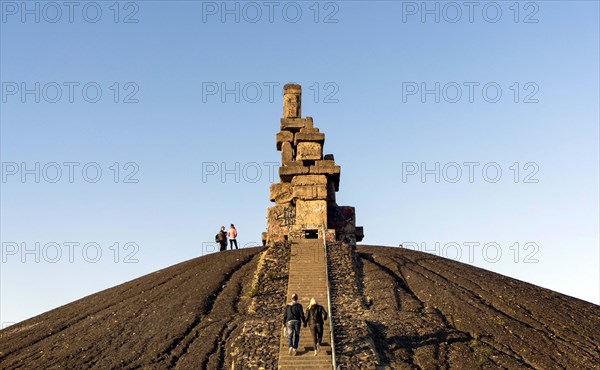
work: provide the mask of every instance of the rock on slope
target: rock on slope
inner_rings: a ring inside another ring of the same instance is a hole
[[[332,298],[337,327],[336,340],[342,369],[385,368],[403,369],[458,368],[535,368],[578,368],[600,369],[600,306],[595,305],[480,269],[427,254],[395,248],[333,245],[330,249],[330,271],[333,287]],[[287,249],[252,248],[204,256],[167,268],[63,306],[0,331],[0,368],[128,368],[171,368],[230,369],[233,360],[237,368],[276,367],[276,352],[280,333],[279,314],[285,302]]]

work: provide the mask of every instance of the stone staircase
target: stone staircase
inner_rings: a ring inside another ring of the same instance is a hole
[[[305,311],[312,297],[327,310],[326,261],[322,239],[303,239],[292,242],[291,251],[287,297],[288,301],[291,300],[291,295],[296,292],[299,296],[299,300]],[[285,370],[292,369],[332,370],[332,355],[330,339],[331,338],[329,322],[327,321],[324,326],[322,346],[318,356],[314,356],[314,348],[309,328],[302,327],[300,334],[300,340],[297,354],[293,356],[288,355],[288,339],[282,335],[280,347],[279,362],[279,369]]]

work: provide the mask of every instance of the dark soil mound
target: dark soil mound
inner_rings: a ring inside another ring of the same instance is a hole
[[[261,247],[213,254],[181,263],[87,297],[12,326],[1,332],[0,347],[0,369],[24,368],[31,369],[60,368],[70,369],[93,368],[101,369],[120,368],[154,368],[161,369],[179,366],[183,368],[218,368],[223,360],[223,346],[231,329],[228,325],[232,319],[239,316],[242,286],[250,286]]]
[[[465,264],[419,252],[397,248],[361,246],[357,248],[360,280],[364,283],[363,293],[368,306],[366,321],[372,332],[375,346],[382,362],[395,369],[448,367],[464,369],[475,368],[600,369],[600,306]]]
[[[333,288],[332,297],[334,315],[345,319],[336,321],[336,341],[342,368],[371,368],[376,361],[381,368],[537,368],[583,368],[600,369],[600,307],[583,301],[467,265],[426,254],[397,248],[332,246],[330,265]],[[167,268],[63,306],[0,331],[0,368],[69,368],[128,368],[173,368],[230,369],[232,362],[247,369],[250,363],[273,368],[277,349],[279,330],[277,312],[285,303],[285,253],[267,253],[269,249],[253,248],[225,252],[198,258]]]

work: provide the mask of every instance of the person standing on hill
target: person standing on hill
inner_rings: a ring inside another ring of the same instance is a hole
[[[219,245],[220,250],[221,252],[226,250],[227,244],[227,235],[225,231],[225,226],[222,226],[220,230],[216,236],[215,235],[215,240]]]
[[[238,246],[236,238],[237,236],[237,231],[234,225],[235,224],[231,224],[229,229],[227,235],[228,236],[230,245],[230,249],[233,250],[233,246],[235,243],[235,249],[238,249]]]
[[[314,355],[317,356],[322,342],[323,330],[323,326],[325,321],[328,317],[327,311],[322,306],[317,303],[315,298],[311,298],[311,300],[306,312],[306,319],[304,322],[304,327],[309,326],[312,335],[314,346]]]
[[[302,305],[298,301],[298,295],[294,293],[292,296],[292,301],[286,305],[284,317],[283,321],[283,325],[287,328],[288,334],[289,355],[296,355],[299,342],[300,335],[301,323],[305,322],[305,318],[303,309]]]

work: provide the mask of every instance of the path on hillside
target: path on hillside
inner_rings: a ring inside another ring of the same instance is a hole
[[[287,296],[288,301],[293,293],[299,294],[299,300],[305,311],[312,296],[327,310],[326,262],[323,243],[323,239],[306,239],[292,242]],[[292,369],[330,370],[332,367],[329,324],[325,323],[323,337],[323,344],[318,356],[314,356],[314,348],[309,328],[302,327],[299,346],[296,356],[290,356],[288,352],[288,341],[282,335],[279,359],[279,369],[285,370]]]

